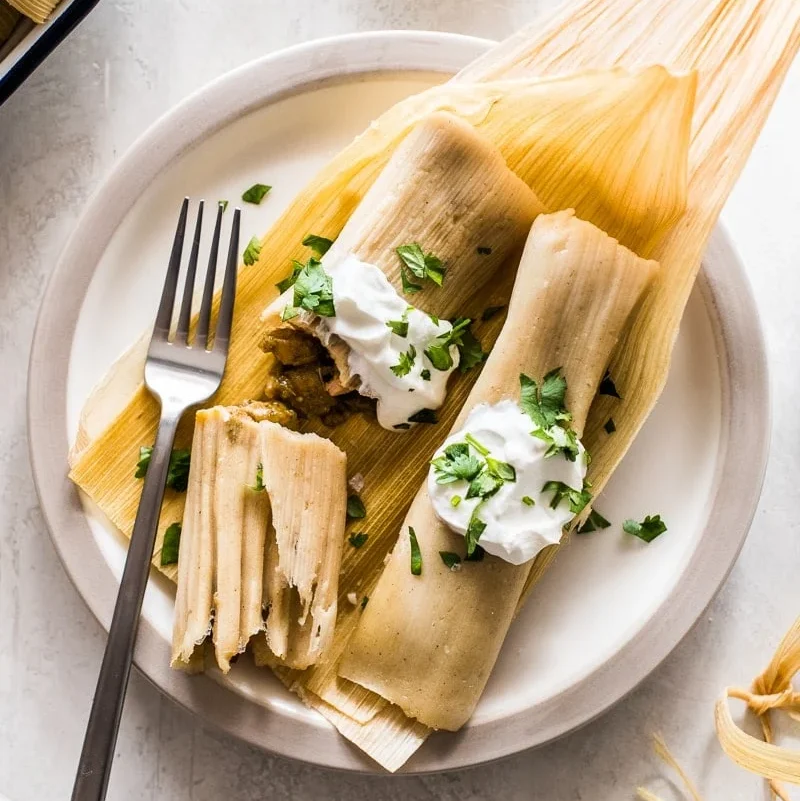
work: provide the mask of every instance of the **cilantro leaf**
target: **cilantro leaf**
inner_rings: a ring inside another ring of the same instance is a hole
[[[461,563],[461,559],[459,555],[455,553],[447,551],[439,551],[439,554],[442,561],[450,570],[457,569]]]
[[[485,308],[481,316],[481,320],[485,322],[486,321],[490,320],[505,310],[506,306],[504,305],[498,305],[496,306],[490,306]]]
[[[411,423],[417,423],[434,424],[438,423],[438,417],[435,410],[424,408],[409,417],[408,420]]]
[[[455,443],[446,447],[442,455],[431,461],[439,484],[448,484],[460,480],[471,481],[482,471],[481,461],[471,454],[467,443]]]
[[[535,500],[531,497],[527,495],[526,495],[521,498],[522,503],[526,505],[531,507],[535,506]]]
[[[450,348],[455,345],[460,351],[464,345],[464,336],[472,321],[468,318],[458,318],[454,322],[450,330],[438,336],[432,345],[424,351],[425,356],[429,359],[433,367],[438,370],[443,371],[451,369],[454,363]]]
[[[484,471],[471,481],[465,498],[469,499],[477,497],[483,499],[489,498],[493,495],[503,486],[504,482],[502,478],[487,471]]]
[[[174,522],[166,529],[162,544],[160,559],[161,566],[166,566],[178,563],[182,524],[179,522]]]
[[[574,516],[579,514],[591,500],[592,498],[588,483],[584,483],[584,487],[580,490],[576,490],[563,482],[559,481],[548,481],[543,485],[542,492],[553,492],[553,497],[550,504],[550,509],[556,509],[562,501],[566,499],[568,501],[570,510]]]
[[[476,562],[483,561],[485,554],[485,550],[479,545],[475,545],[475,548],[472,554],[467,554],[464,559],[464,561],[471,562]]]
[[[426,381],[430,381],[431,379],[431,375],[430,371],[426,368],[421,371],[420,375],[422,379]]]
[[[364,532],[355,532],[349,536],[348,540],[350,544],[353,548],[358,549],[364,545],[368,538],[368,534]]]
[[[360,605],[362,610],[364,609],[369,601],[369,596],[365,595],[362,599],[361,603]]]
[[[360,497],[356,494],[352,494],[347,497],[346,513],[348,518],[355,519],[363,519],[366,515],[366,509],[364,504]]]
[[[320,236],[312,234],[308,234],[302,241],[302,245],[310,248],[321,257],[329,250],[333,243],[333,240]]]
[[[478,542],[485,529],[487,524],[477,516],[479,505],[474,510],[469,522],[467,530],[465,534],[467,559],[469,560],[473,555],[478,547]]]
[[[414,294],[420,291],[422,288],[421,284],[416,283],[409,278],[407,270],[401,265],[401,273],[402,289],[405,294]]]
[[[647,515],[641,523],[631,519],[625,520],[623,524],[623,530],[627,533],[642,539],[644,542],[649,543],[662,534],[667,531],[667,527],[662,520],[660,515],[651,516]]]
[[[516,482],[516,470],[512,465],[492,458],[487,455],[486,460],[488,469],[491,474],[507,482]]]
[[[288,305],[282,310],[281,316],[281,320],[285,322],[298,316],[300,311],[296,308]]]
[[[398,364],[390,367],[392,373],[398,377],[403,377],[409,374],[415,362],[416,356],[416,348],[412,345],[410,345],[408,351],[400,353]]]
[[[187,490],[191,451],[184,449],[176,449],[171,452],[169,462],[166,482],[166,486],[180,492]],[[141,446],[139,453],[139,458],[135,474],[135,478],[144,478],[149,468],[153,448],[148,446]]]
[[[419,244],[414,243],[396,247],[396,252],[407,269],[417,278],[430,280],[438,286],[442,286],[446,269],[442,261],[431,253],[425,254]],[[411,291],[418,291],[423,287],[415,284],[410,285],[417,287]],[[403,288],[406,292],[406,280],[404,276],[403,281]],[[401,273],[405,272],[401,268]]]
[[[148,446],[141,446],[139,450],[139,458],[135,473],[135,478],[139,479],[144,477],[146,475],[149,465],[153,448]]]
[[[302,263],[296,260],[292,260],[292,271],[290,275],[276,284],[277,288],[281,294],[294,285],[299,275],[305,267]]]
[[[390,320],[386,322],[386,326],[391,329],[394,334],[402,338],[407,338],[409,328],[408,317],[408,312],[414,308],[408,306],[401,316],[400,320]]]
[[[272,188],[271,186],[259,183],[256,183],[249,188],[242,194],[241,199],[245,202],[250,203],[255,205],[259,205]]]
[[[248,266],[253,264],[257,261],[261,251],[261,241],[254,235],[249,242],[243,254],[243,263]]]
[[[263,481],[263,465],[260,461],[257,466],[256,473],[256,479],[255,484],[250,486],[252,490],[257,492],[264,491],[265,487]]]
[[[607,369],[598,389],[598,394],[605,395],[621,399],[614,382],[608,370]]]
[[[488,357],[487,353],[483,351],[481,344],[472,332],[471,328],[467,327],[463,332],[461,336],[461,342],[458,346],[460,355],[459,370],[464,373],[483,362]]]
[[[606,433],[610,435],[616,431],[616,426],[613,418],[609,418],[603,426]]]
[[[408,526],[411,552],[410,567],[412,575],[419,576],[422,572],[422,556],[414,529]]]
[[[610,522],[594,509],[592,509],[586,521],[578,528],[576,533],[583,534],[607,528],[611,525]]]
[[[567,385],[559,367],[545,375],[540,388],[536,381],[524,374],[520,374],[521,396],[520,404],[523,410],[543,429],[549,429],[559,422],[571,420],[564,404]]]
[[[294,284],[294,299],[292,304],[296,307],[303,308],[320,316],[331,317],[335,316],[335,311],[333,299],[332,280],[331,276],[326,273],[321,263],[315,260],[310,260],[299,273]]]

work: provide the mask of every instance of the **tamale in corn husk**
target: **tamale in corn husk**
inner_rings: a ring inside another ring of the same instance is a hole
[[[433,728],[457,730],[469,719],[482,693],[510,625],[531,564],[514,565],[488,554],[480,561],[463,561],[457,574],[444,565],[438,554],[456,547],[457,538],[434,514],[425,482],[420,489],[403,524],[402,533],[413,527],[422,553],[422,574],[411,575],[408,538],[401,535],[341,660],[339,673],[401,707],[408,715]],[[489,359],[453,427],[458,431],[471,411],[480,404],[519,399],[521,372],[540,382],[547,372],[560,367],[567,383],[567,405],[579,436],[614,347],[634,306],[656,272],[657,263],[641,259],[594,226],[565,211],[536,218],[520,263],[505,325]]]
[[[234,657],[243,652],[255,637],[269,650],[274,663],[303,669],[319,660],[332,640],[336,620],[338,579],[344,536],[346,496],[346,455],[330,442],[316,435],[295,433],[271,420],[269,405],[253,403],[240,407],[217,407],[197,413],[179,559],[172,664],[194,672],[201,666],[205,639],[212,632],[217,665],[227,673]]]
[[[568,207],[643,256],[657,258],[663,267],[613,355],[612,371],[625,399],[613,410],[618,433],[604,442],[600,435],[609,411],[601,399],[593,404],[583,438],[593,458],[591,479],[599,490],[622,457],[661,391],[680,318],[715,220],[752,147],[798,45],[798,7],[793,0],[586,0],[566,7],[547,22],[538,21],[495,48],[447,84],[396,105],[334,159],[293,202],[264,241],[259,264],[241,271],[231,358],[219,402],[235,403],[259,393],[263,365],[253,345],[260,333],[255,317],[276,295],[270,284],[285,274],[290,259],[303,256],[299,243],[309,231],[335,238],[405,132],[430,112],[444,108],[468,121],[497,145],[509,165],[551,210]],[[151,441],[157,420],[156,405],[141,388],[128,392],[141,376],[141,359],[131,353],[86,406],[80,440],[88,445],[77,452],[72,476],[121,530],[129,534],[140,490],[131,473],[139,445]],[[468,374],[451,389],[454,409],[443,409],[441,426],[406,438],[389,466],[374,453],[361,457],[357,441],[368,429],[345,426],[333,436],[347,450],[350,469],[367,477],[364,498],[370,513],[370,542],[361,550],[345,553],[339,593],[369,593],[411,498],[421,484],[426,460],[451,423],[473,380]],[[305,701],[314,707],[324,695],[328,704],[355,710],[364,723],[339,729],[389,770],[398,769],[426,734],[412,719],[404,727],[386,717],[386,704],[375,697],[375,714],[369,717],[369,696],[354,700],[352,686],[340,686],[334,671],[326,665],[286,678],[297,690],[305,688]],[[360,612],[342,603],[333,652],[340,650]],[[651,64],[698,72],[697,110],[691,126],[691,88],[687,81]],[[465,314],[505,302],[500,288],[489,298],[472,298]],[[500,316],[477,329],[484,346],[490,345],[503,322]],[[183,497],[168,497],[161,527],[181,513]],[[550,549],[534,562],[528,586],[543,572],[556,549]],[[612,150],[615,159],[611,173],[594,170]],[[688,193],[683,182],[687,148],[689,152]],[[586,133],[604,130],[602,140]],[[643,135],[632,138],[632,123]],[[626,91],[614,91],[623,80]]]

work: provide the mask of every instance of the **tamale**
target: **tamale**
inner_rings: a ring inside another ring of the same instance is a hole
[[[452,550],[457,538],[435,515],[423,483],[402,526],[402,533],[413,527],[419,542],[424,568],[420,576],[410,573],[408,539],[401,535],[341,660],[340,675],[369,689],[401,707],[411,717],[433,728],[458,729],[467,721],[479,699],[512,620],[530,565],[516,566],[490,555],[477,562],[464,561],[457,575],[438,558],[438,552]],[[656,262],[643,260],[592,225],[566,211],[538,217],[531,230],[518,271],[505,325],[488,361],[453,427],[458,430],[471,410],[480,404],[519,398],[519,377],[522,372],[538,381],[553,368],[561,368],[567,383],[567,405],[579,436],[601,378],[627,318],[656,271]]]

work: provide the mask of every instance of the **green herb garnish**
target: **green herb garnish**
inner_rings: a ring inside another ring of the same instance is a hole
[[[503,486],[504,482],[501,478],[487,471],[484,471],[471,481],[466,494],[466,499],[477,498],[485,499],[492,496]]]
[[[422,379],[426,381],[430,381],[431,379],[431,375],[430,371],[426,368],[421,371],[420,375]]]
[[[486,527],[486,523],[479,518],[477,514],[480,504],[474,510],[469,522],[467,530],[465,535],[467,560],[472,557],[478,547],[478,543],[479,539]]]
[[[281,320],[285,322],[298,316],[300,311],[296,308],[288,305],[282,310],[281,316]]]
[[[553,497],[550,504],[550,508],[556,509],[563,500],[568,499],[570,511],[575,515],[579,514],[592,499],[588,483],[584,483],[583,489],[577,490],[560,481],[547,481],[543,487],[542,492],[553,492]]]
[[[489,455],[489,450],[482,445],[470,432],[465,435],[465,440],[480,454],[485,457]]]
[[[271,186],[259,183],[256,183],[249,188],[242,194],[241,199],[245,202],[257,205],[259,205],[272,188]]]
[[[504,305],[499,305],[497,306],[490,306],[485,308],[481,316],[481,320],[485,322],[486,321],[490,320],[505,310],[506,306]]]
[[[410,416],[408,419],[409,423],[415,423],[434,424],[438,423],[438,417],[435,410],[424,408]]]
[[[593,509],[592,509],[586,521],[579,527],[577,529],[577,534],[583,534],[607,528],[611,525],[609,521],[603,517],[600,513]]]
[[[362,599],[361,603],[360,605],[362,610],[364,609],[369,601],[369,596],[365,595]]]
[[[409,374],[415,362],[416,356],[416,350],[414,346],[410,344],[408,351],[400,353],[398,364],[390,367],[393,374],[399,377],[403,377]]]
[[[442,286],[446,268],[440,259],[432,254],[425,254],[417,242],[397,247],[396,252],[407,269],[418,279],[429,279],[438,286]],[[416,291],[421,288],[418,284]]]
[[[257,492],[264,491],[265,487],[263,481],[263,465],[260,461],[257,466],[256,473],[256,477],[255,484],[250,486],[251,489]]]
[[[218,203],[219,207],[220,206],[223,213],[226,211],[229,204],[229,200],[222,200],[218,201]]]
[[[348,539],[349,543],[353,548],[358,549],[364,545],[368,538],[368,534],[364,532],[358,532],[350,535]]]
[[[532,435],[546,442],[549,446],[545,456],[550,457],[560,452],[568,461],[575,461],[579,452],[577,435],[569,424],[573,418],[564,405],[567,386],[566,380],[561,373],[561,368],[556,368],[545,375],[541,385],[525,374],[520,374],[521,395],[520,406],[531,418],[538,427]]]
[[[179,555],[180,541],[182,526],[180,522],[174,522],[166,529],[162,544],[160,559],[161,566],[166,566],[178,563]]]
[[[422,556],[414,529],[409,526],[409,534],[411,553],[410,567],[412,575],[419,576],[422,572]]]
[[[277,288],[281,294],[294,285],[299,275],[306,265],[296,260],[292,260],[292,271],[290,275],[276,284]]]
[[[648,516],[641,522],[630,519],[624,521],[623,526],[623,530],[627,533],[637,537],[647,543],[651,542],[667,530],[666,526],[659,515],[652,516]]]
[[[445,551],[439,551],[439,555],[446,567],[452,570],[461,564],[461,557],[456,553]]]
[[[535,500],[529,496],[526,495],[521,498],[522,503],[526,505],[531,507],[535,506]]]
[[[243,254],[243,263],[248,266],[253,264],[257,261],[261,251],[261,243],[258,238],[254,236],[249,242]]]
[[[438,336],[432,345],[424,351],[425,355],[429,360],[435,369],[442,371],[450,370],[454,364],[451,352],[451,347],[455,346],[461,349],[464,345],[463,337],[471,322],[469,318],[458,318],[453,324],[450,330]]]
[[[456,508],[461,504],[462,498],[460,495],[455,495],[451,497],[450,502],[451,507]]]
[[[446,447],[442,455],[431,461],[439,484],[448,484],[459,480],[472,481],[481,471],[483,466],[479,460],[470,453],[469,445],[465,443],[455,443]]]
[[[335,311],[333,299],[332,280],[331,276],[326,273],[321,263],[315,260],[311,259],[297,275],[294,285],[294,293],[293,306],[310,311],[320,316],[329,317],[335,316]]]
[[[460,372],[464,373],[483,362],[488,357],[488,353],[484,352],[480,343],[473,333],[470,327],[466,327],[461,335],[461,341],[457,345],[460,353],[459,368]]]
[[[474,550],[472,554],[466,554],[464,561],[471,562],[476,562],[483,561],[485,555],[485,551],[480,545],[476,545]]]
[[[191,454],[190,450],[176,449],[171,451],[167,475],[166,486],[181,493],[187,489]],[[153,447],[143,446],[140,449],[135,478],[144,478],[149,468]]]
[[[305,246],[310,248],[321,257],[329,250],[333,243],[333,240],[321,236],[310,234],[303,239],[302,244]]]
[[[391,320],[386,322],[386,326],[391,329],[394,334],[402,338],[407,338],[409,326],[408,319],[408,312],[414,307],[408,307],[401,316],[400,320]]]
[[[604,429],[606,433],[610,435],[616,431],[616,426],[613,418],[609,418],[604,425]]]
[[[407,430],[411,428],[411,425],[408,423],[399,423],[401,424],[397,424],[393,425],[393,428],[399,430]]]
[[[480,255],[491,255],[492,251],[491,247],[482,246],[478,246],[477,249],[477,253]]]
[[[598,394],[606,395],[620,399],[622,398],[618,393],[617,389],[609,371],[607,370],[602,380],[598,389]]]
[[[347,497],[346,511],[347,517],[353,519],[363,519],[366,515],[366,509],[364,504],[360,497],[356,494],[352,494]]]

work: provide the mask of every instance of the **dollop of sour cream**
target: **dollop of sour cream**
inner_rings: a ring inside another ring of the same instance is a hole
[[[361,379],[360,393],[377,399],[377,418],[382,427],[394,430],[404,430],[415,424],[408,419],[424,409],[435,410],[441,406],[446,396],[448,379],[459,362],[458,348],[453,344],[449,349],[453,364],[448,370],[436,370],[424,352],[439,338],[452,330],[452,324],[444,320],[437,322],[427,314],[411,306],[397,292],[380,269],[351,255],[332,266],[324,265],[331,278],[335,317],[319,317],[319,324],[325,333],[336,335],[349,346],[348,365],[352,374]],[[390,321],[408,322],[408,331],[405,337],[397,335],[386,323]],[[402,355],[411,362],[408,374],[398,375],[391,368],[400,364]]]
[[[494,405],[482,404],[473,409],[461,430],[447,438],[433,458],[443,456],[447,446],[468,441],[467,435],[489,453],[490,458],[511,465],[515,472],[515,481],[505,481],[496,493],[487,498],[466,498],[470,483],[464,479],[445,484],[438,482],[440,476],[433,465],[429,471],[427,487],[435,515],[456,533],[465,535],[477,506],[477,516],[486,524],[478,543],[489,553],[515,565],[529,561],[546,546],[560,542],[563,529],[574,517],[567,497],[563,498],[553,509],[554,491],[543,491],[547,482],[560,482],[578,491],[582,489],[587,467],[586,452],[579,442],[576,461],[570,461],[561,453],[545,457],[549,444],[530,433],[537,427],[513,400],[503,400]],[[481,460],[482,454],[470,444],[470,454]]]

